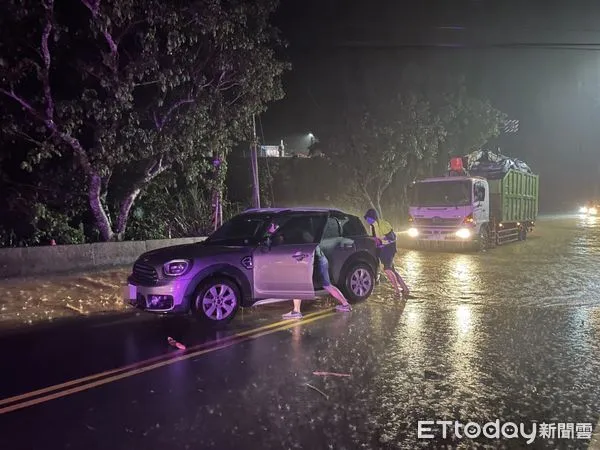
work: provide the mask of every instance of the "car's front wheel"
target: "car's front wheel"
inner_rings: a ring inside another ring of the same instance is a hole
[[[343,288],[344,293],[350,301],[361,301],[367,299],[371,294],[374,288],[375,282],[375,277],[373,269],[368,264],[361,262],[352,264],[345,274]]]
[[[239,308],[241,300],[240,291],[237,285],[232,281],[226,278],[212,278],[202,283],[196,291],[194,306],[194,312],[197,317],[203,321],[214,325],[225,324],[232,320]]]

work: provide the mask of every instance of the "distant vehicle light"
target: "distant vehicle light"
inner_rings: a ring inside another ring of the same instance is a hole
[[[467,239],[471,237],[471,232],[470,230],[465,228],[460,228],[462,229],[457,230],[455,234],[458,238],[463,239]]]
[[[581,207],[579,210],[579,212],[584,214],[588,212],[588,208],[584,206],[585,207]]]
[[[408,234],[411,238],[415,238],[419,235],[419,231],[415,228],[412,228],[408,229]]]

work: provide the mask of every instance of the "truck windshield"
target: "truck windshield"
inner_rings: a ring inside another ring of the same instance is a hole
[[[422,182],[417,184],[413,187],[410,206],[434,207],[453,206],[463,206],[471,204],[471,182],[468,180],[461,180],[458,181]]]

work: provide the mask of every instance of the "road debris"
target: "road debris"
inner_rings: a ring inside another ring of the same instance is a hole
[[[177,348],[181,350],[185,350],[186,348],[187,347],[183,344],[177,341],[171,337],[168,337],[167,340],[170,345]]]
[[[328,400],[329,400],[329,396],[324,393],[324,392],[308,383],[306,383],[306,386],[314,390],[319,393],[323,396]]]
[[[312,375],[321,376],[327,376],[346,377],[351,377],[351,374],[338,373],[332,372],[328,372],[316,371],[312,373],[314,374]]]
[[[81,308],[76,307],[71,305],[67,303],[66,306],[66,307],[70,309],[78,312],[83,315],[85,314],[84,310]]]

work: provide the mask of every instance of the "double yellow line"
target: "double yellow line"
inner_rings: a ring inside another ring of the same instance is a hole
[[[0,414],[4,414],[77,393],[166,366],[182,361],[193,358],[263,336],[310,323],[334,315],[333,310],[326,310],[305,315],[304,319],[292,322],[285,320],[237,333],[223,339],[201,344],[187,349],[182,353],[162,355],[115,369],[95,374],[19,395],[0,400]]]

